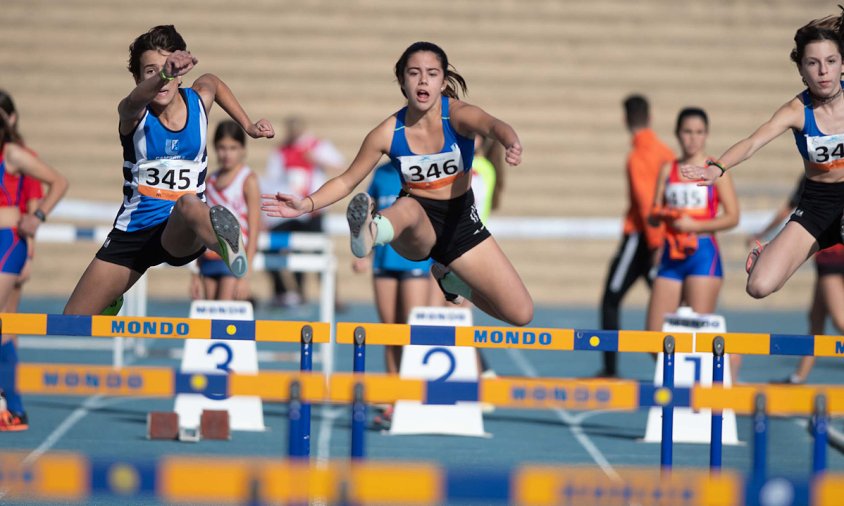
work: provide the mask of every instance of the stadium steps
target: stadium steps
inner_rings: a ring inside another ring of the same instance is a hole
[[[788,57],[795,29],[814,15],[834,12],[829,4],[818,1],[770,0],[762,5],[724,0],[688,5],[669,0],[565,2],[538,0],[529,4],[511,0],[480,5],[472,0],[430,0],[424,4],[378,0],[338,3],[331,0],[252,0],[246,8],[226,0],[186,0],[177,7],[163,0],[149,0],[140,5],[94,1],[6,0],[3,6],[4,30],[0,32],[2,85],[13,93],[23,114],[22,129],[30,145],[71,179],[70,198],[119,202],[121,180],[116,105],[131,87],[131,77],[125,69],[129,44],[135,35],[164,20],[176,24],[201,62],[187,82],[208,71],[219,75],[229,83],[253,118],[266,117],[277,125],[290,112],[305,115],[314,131],[333,141],[350,161],[365,134],[402,103],[391,68],[403,48],[412,41],[430,39],[440,43],[469,83],[469,100],[516,126],[526,150],[523,166],[509,170],[501,214],[511,216],[621,216],[627,203],[623,167],[629,140],[621,122],[620,102],[630,92],[643,92],[652,99],[655,131],[674,149],[673,122],[679,108],[699,104],[709,111],[713,126],[708,148],[716,155],[758,125],[802,86]],[[501,241],[538,301],[584,303],[596,302],[615,241]],[[788,136],[782,136],[740,169],[735,176],[743,210],[770,209],[786,197],[799,171],[799,160]],[[66,258],[63,247],[45,247],[29,291],[69,292],[93,250]],[[749,304],[740,282],[745,250],[730,237],[723,240],[730,271],[723,301]],[[366,276],[352,277],[347,268],[346,241],[338,239],[341,297],[368,298],[371,289]],[[152,272],[153,294],[180,295],[187,291],[179,274]],[[275,141],[249,141],[249,164],[260,172]],[[802,272],[784,291],[806,300],[811,273]],[[79,269],[57,269],[51,265],[80,260]],[[217,107],[211,113],[212,126],[224,116]],[[257,289],[264,295],[269,286],[256,279]],[[778,295],[763,304],[787,301]]]

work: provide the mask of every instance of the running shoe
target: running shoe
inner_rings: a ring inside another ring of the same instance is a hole
[[[756,244],[749,254],[746,263],[746,273],[750,274],[759,256],[766,246],[761,243],[757,239]]]
[[[217,238],[221,252],[221,256],[235,277],[242,278],[247,274],[248,264],[239,223],[236,217],[228,209],[223,206],[218,205],[211,208],[210,214],[211,223]]]
[[[392,405],[388,405],[379,414],[374,417],[373,421],[374,427],[380,429],[385,430],[389,430],[391,426],[392,419],[394,408]]]
[[[0,432],[15,432],[28,430],[29,427],[27,413],[13,413],[7,410],[3,410],[0,414]]]
[[[351,244],[352,254],[358,258],[363,258],[367,256],[372,249],[374,242],[374,237],[371,228],[371,224],[374,217],[374,203],[371,198],[367,193],[359,193],[352,198],[348,206],[346,215],[350,230]]]
[[[444,285],[447,281],[447,276],[455,276],[448,267],[445,266],[438,262],[434,262],[431,267],[431,271],[439,287],[443,293],[447,301],[456,305],[462,304],[464,297],[459,294],[447,290]]]
[[[112,303],[101,312],[101,315],[108,316],[116,316],[120,311],[124,303],[124,297],[125,296],[121,295],[112,302]]]

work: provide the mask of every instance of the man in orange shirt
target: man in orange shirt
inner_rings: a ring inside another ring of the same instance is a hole
[[[664,164],[671,163],[675,158],[673,152],[659,140],[650,126],[649,104],[642,95],[631,95],[623,101],[627,127],[632,137],[632,147],[627,159],[626,169],[629,191],[629,208],[624,221],[623,238],[610,266],[603,295],[601,312],[602,328],[606,330],[619,330],[620,301],[639,277],[643,277],[650,287],[653,281],[650,272],[658,258],[658,252],[663,240],[663,228],[650,226],[647,219],[653,203],[657,179]],[[603,377],[617,377],[617,354],[613,352],[604,352],[604,368],[597,375]]]

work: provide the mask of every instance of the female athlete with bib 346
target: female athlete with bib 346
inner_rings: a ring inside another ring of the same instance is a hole
[[[248,263],[237,218],[223,206],[208,207],[204,198],[207,170],[206,136],[207,132],[207,115],[215,101],[252,137],[274,137],[272,126],[265,119],[253,124],[227,85],[214,75],[205,74],[196,79],[191,87],[180,88],[182,77],[197,65],[197,59],[187,52],[185,41],[172,25],[161,25],[138,37],[130,46],[129,69],[137,86],[118,104],[120,138],[123,150],[123,203],[118,212],[113,229],[78,283],[64,310],[65,314],[99,314],[133,285],[149,267],[163,263],[179,266],[189,263],[210,248],[223,258],[235,276],[242,277],[246,274]]]
[[[727,150],[718,161],[709,161],[707,165],[687,165],[680,168],[684,177],[700,181],[700,185],[712,185],[728,170],[750,157],[769,142],[790,129],[794,134],[798,150],[802,156],[806,181],[797,208],[782,231],[767,246],[754,248],[747,260],[748,281],[746,287],[747,293],[755,298],[763,298],[780,289],[801,265],[817,251],[842,242],[842,213],[844,209],[844,96],[842,92],[842,57],[844,50],[842,17],[831,16],[812,21],[798,30],[794,38],[795,46],[790,56],[807,88],[778,109],[771,118],[746,139],[740,141]]]
[[[395,65],[395,74],[403,94],[407,99],[407,106],[391,115],[368,134],[351,166],[342,174],[330,180],[317,191],[303,199],[292,195],[264,195],[263,210],[271,216],[294,217],[328,206],[350,194],[373,169],[383,155],[387,155],[393,167],[401,175],[403,191],[393,205],[375,215],[372,199],[365,193],[355,195],[347,210],[353,255],[364,258],[374,245],[389,244],[404,257],[413,260],[432,258],[439,263],[438,278],[446,296],[452,300],[462,296],[493,317],[515,325],[527,325],[533,318],[533,302],[518,273],[478,217],[471,188],[471,173],[474,136],[493,137],[506,148],[505,160],[512,166],[521,163],[522,146],[513,128],[482,110],[458,99],[458,87],[466,91],[465,80],[450,67],[445,51],[433,43],[417,42],[408,47]]]

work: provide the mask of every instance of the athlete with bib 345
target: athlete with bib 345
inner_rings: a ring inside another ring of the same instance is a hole
[[[373,169],[383,155],[388,156],[393,167],[401,176],[403,191],[393,205],[375,214],[372,199],[365,193],[356,194],[347,210],[353,255],[364,258],[374,245],[389,244],[401,255],[411,260],[435,259],[434,271],[447,298],[456,302],[462,295],[491,316],[515,325],[527,325],[533,318],[533,302],[519,275],[479,218],[471,189],[471,176],[474,136],[492,137],[506,148],[505,160],[512,166],[521,163],[522,146],[513,128],[482,110],[458,99],[458,87],[466,90],[465,80],[450,67],[445,52],[432,42],[416,42],[406,49],[395,66],[395,74],[408,105],[387,118],[367,135],[356,157],[348,169],[305,198],[285,194],[265,195],[263,210],[271,216],[294,217],[328,206],[349,195]]]
[[[182,78],[199,62],[186,49],[185,41],[172,25],[156,26],[135,40],[130,47],[129,69],[137,86],[119,103],[119,133],[123,150],[123,201],[114,223],[114,228],[79,281],[64,310],[66,314],[99,314],[133,285],[149,267],[163,263],[182,266],[195,259],[209,247],[224,259],[235,276],[241,277],[246,274],[248,264],[237,218],[223,206],[208,207],[204,198],[207,170],[207,115],[215,101],[252,137],[271,137],[275,134],[269,122],[261,120],[253,124],[227,85],[211,73],[202,75],[188,88],[180,88]]]

